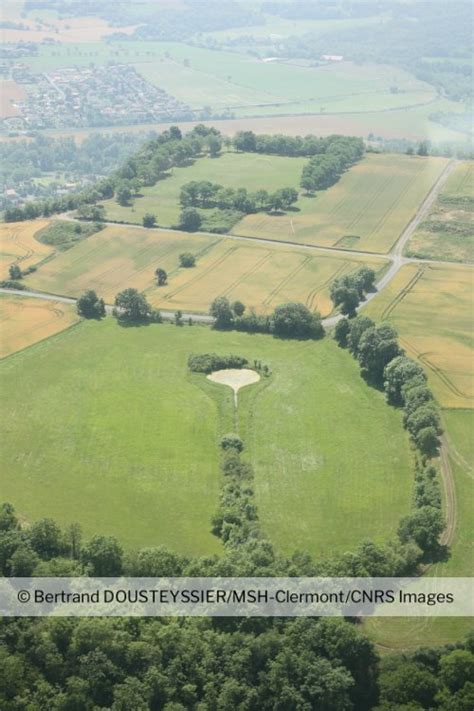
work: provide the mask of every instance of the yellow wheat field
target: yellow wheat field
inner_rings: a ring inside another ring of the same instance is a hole
[[[43,244],[35,239],[35,234],[40,230],[49,224],[49,220],[42,220],[26,221],[0,224],[0,279],[9,279],[9,267],[13,264],[17,264],[23,270],[35,264],[54,251],[53,247]]]
[[[7,356],[63,330],[79,320],[74,306],[65,304],[28,297],[0,294],[0,358]]]
[[[302,302],[312,310],[319,310],[324,317],[332,311],[332,304],[329,295],[329,285],[335,277],[355,270],[364,263],[369,264],[377,271],[382,267],[383,261],[374,259],[342,258],[301,249],[242,242],[228,238],[222,240],[199,259],[194,269],[180,269],[171,275],[168,286],[158,288],[154,286],[146,292],[151,303],[160,308],[199,311],[207,311],[212,301],[219,296],[225,296],[231,301],[239,300],[260,313],[269,313],[279,304],[291,301]]]
[[[401,343],[409,356],[418,358],[425,368],[432,388],[442,406],[448,408],[469,408],[474,406],[474,344],[472,334],[472,300],[474,272],[472,268],[455,265],[435,265],[412,264],[404,266],[386,289],[370,303],[364,313],[378,320],[384,319],[392,322],[399,332]]]

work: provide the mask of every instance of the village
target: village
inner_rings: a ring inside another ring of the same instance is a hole
[[[164,91],[148,82],[131,66],[120,64],[97,67],[92,65],[86,68],[71,67],[50,71],[33,77],[20,63],[12,68],[12,75],[18,83],[30,83],[25,97],[13,102],[19,113],[15,117],[15,128],[21,128],[25,130],[50,128],[127,125],[154,121],[189,120],[194,117],[190,107]],[[12,128],[8,119],[4,128]]]

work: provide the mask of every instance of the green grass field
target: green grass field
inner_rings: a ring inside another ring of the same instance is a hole
[[[411,456],[399,413],[387,407],[381,394],[365,386],[351,357],[329,340],[313,343],[276,340],[268,336],[214,332],[205,327],[180,328],[170,325],[123,329],[110,318],[103,323],[87,322],[5,360],[1,366],[3,401],[3,472],[0,499],[11,501],[26,521],[50,515],[63,524],[79,520],[87,536],[93,532],[114,534],[127,546],[162,544],[191,554],[218,552],[219,544],[208,531],[218,501],[217,437],[231,427],[231,390],[208,383],[204,376],[188,375],[185,363],[190,352],[236,353],[268,362],[274,373],[271,379],[242,392],[239,408],[240,430],[255,468],[257,500],[264,529],[279,548],[287,552],[304,547],[319,555],[352,548],[364,537],[381,540],[394,533],[399,517],[409,510],[412,484]],[[363,430],[359,427],[361,416],[368,424]]]
[[[446,160],[439,158],[423,158],[400,155],[387,155],[367,154],[364,159],[345,173],[336,185],[311,197],[301,194],[296,206],[300,212],[290,212],[278,216],[261,213],[246,216],[232,231],[236,234],[285,240],[325,246],[337,246],[380,253],[389,251],[413,216],[446,164]]]
[[[433,577],[471,577],[474,563],[474,519],[472,507],[473,481],[474,475],[472,463],[474,459],[474,410],[443,410],[443,421],[446,428],[450,452],[450,460],[454,478],[457,507],[457,523],[454,539],[450,549],[450,556],[447,562],[437,564],[431,568],[428,574]],[[374,641],[382,646],[381,652],[392,650],[411,649],[421,646],[434,646],[452,643],[462,638],[473,627],[472,618],[438,618],[434,616],[427,618],[371,618],[364,623],[364,629]]]
[[[338,246],[381,253],[389,250],[413,216],[446,164],[446,160],[441,158],[422,158],[415,156],[367,154],[363,160],[345,173],[336,185],[313,196],[302,193],[293,209],[284,214],[259,213],[248,215],[229,231],[238,235],[257,237],[325,246]],[[130,206],[120,206],[114,199],[103,202],[108,219],[140,223],[146,212],[156,214],[159,225],[170,226],[177,223],[179,218],[179,195],[182,185],[192,180],[208,180],[222,184],[227,187],[245,187],[250,190],[262,188],[273,191],[281,187],[298,187],[305,159],[226,152],[217,158],[200,158],[191,166],[173,169],[172,175],[150,187],[142,189],[142,197],[137,197]],[[205,218],[208,211],[202,211]]]
[[[84,66],[92,62],[99,66],[110,62],[133,64],[145,78],[199,111],[209,105],[214,113],[227,109],[235,116],[255,115],[286,111],[290,113],[354,111],[373,111],[422,105],[435,99],[436,95],[434,88],[400,68],[382,65],[357,65],[347,62],[312,67],[290,62],[266,62],[245,53],[209,49],[173,42],[131,41],[119,43],[94,42],[66,43],[59,46],[41,45],[38,56],[33,60],[27,57],[24,62],[35,72],[46,71],[68,66]],[[389,90],[394,84],[399,88],[395,94]]]
[[[107,218],[141,224],[143,215],[148,212],[155,214],[160,225],[168,227],[179,223],[180,208],[179,199],[181,187],[192,180],[206,180],[235,188],[244,187],[250,190],[266,189],[271,192],[284,187],[298,186],[302,170],[308,159],[252,154],[242,154],[231,152],[224,152],[219,158],[202,157],[196,160],[192,166],[174,168],[170,176],[157,182],[154,186],[142,188],[142,196],[135,199],[132,206],[121,207],[114,199],[103,201]]]
[[[408,244],[406,251],[407,256],[416,256],[422,258],[459,262],[474,262],[474,231],[473,224],[474,202],[474,162],[466,161],[459,164],[451,175],[441,191],[435,204],[428,217],[421,225]]]

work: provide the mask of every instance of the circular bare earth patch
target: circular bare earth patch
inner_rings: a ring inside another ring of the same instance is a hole
[[[216,383],[229,386],[233,389],[235,402],[237,402],[237,394],[240,388],[256,383],[260,380],[260,376],[256,371],[249,369],[222,369],[224,370],[215,371],[208,375],[207,376],[208,379]]]

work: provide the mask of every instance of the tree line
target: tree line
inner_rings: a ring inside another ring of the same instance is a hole
[[[324,337],[324,330],[319,312],[310,310],[302,304],[292,302],[277,306],[271,315],[258,315],[252,307],[246,314],[246,306],[240,302],[230,303],[226,297],[217,297],[211,305],[209,313],[214,319],[213,327],[222,330],[235,330],[256,333],[270,333],[280,338],[317,339]]]
[[[337,323],[335,330],[335,339],[341,347],[348,348],[359,363],[363,377],[371,383],[385,391],[388,404],[403,408],[404,413],[403,422],[417,448],[425,458],[436,457],[439,451],[442,430],[439,412],[432,392],[427,385],[427,378],[420,364],[406,356],[397,339],[397,332],[387,321],[376,325],[369,317],[359,315],[352,319],[344,318]]]
[[[195,207],[200,208],[218,208],[223,210],[232,209],[245,214],[254,213],[258,211],[281,210],[287,209],[298,200],[298,191],[292,187],[283,188],[271,193],[263,189],[251,193],[245,188],[226,188],[219,184],[208,181],[191,181],[183,186],[180,193],[180,203],[183,208]]]

